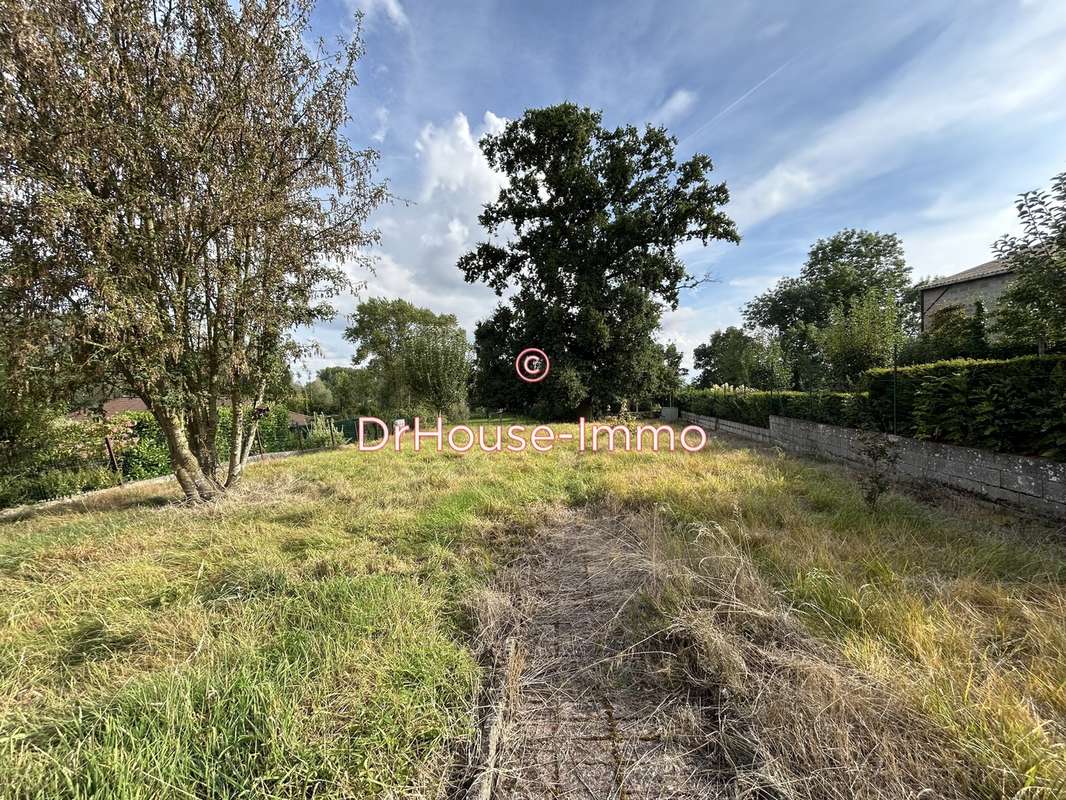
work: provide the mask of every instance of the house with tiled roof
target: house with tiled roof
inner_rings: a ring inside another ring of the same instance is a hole
[[[936,279],[921,287],[922,331],[929,330],[937,312],[951,306],[960,306],[971,312],[979,301],[987,311],[992,311],[1006,287],[1014,279],[1014,269],[1000,261],[993,260],[948,276]]]

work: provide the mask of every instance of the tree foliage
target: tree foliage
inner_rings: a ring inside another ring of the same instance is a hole
[[[321,369],[316,378],[329,389],[331,404],[327,407],[312,409],[318,412],[332,414],[344,418],[350,418],[374,413],[376,409],[376,389],[372,373],[367,368],[332,366]]]
[[[176,475],[190,500],[210,499],[238,479],[254,438],[255,420],[243,414],[247,399],[260,406],[271,380],[296,348],[287,332],[333,315],[327,300],[346,285],[345,273],[332,262],[355,257],[376,235],[363,227],[369,213],[386,195],[373,180],[374,152],[354,148],[342,133],[361,47],[358,35],[334,49],[307,46],[310,0],[133,0],[119,4],[88,0],[3,0],[0,158],[0,249],[3,326],[16,327],[27,348],[11,366],[18,372],[58,357],[78,380],[114,375],[146,402],[166,435]],[[219,476],[216,449],[220,403],[234,414],[226,475]]]
[[[679,289],[692,281],[675,251],[678,244],[693,239],[739,241],[734,224],[719,208],[729,200],[726,185],[710,183],[711,160],[700,153],[679,164],[675,156],[676,141],[660,127],[605,129],[599,112],[567,103],[528,111],[498,134],[486,136],[480,143],[490,164],[507,175],[507,183],[494,202],[486,205],[479,219],[489,236],[514,231],[505,244],[487,240],[458,260],[467,281],[484,281],[500,295],[514,291],[491,318],[480,323],[475,335],[478,366],[476,384],[483,403],[527,409],[545,415],[569,415],[578,410],[601,411],[626,399],[640,403],[663,388],[664,352],[654,339],[663,306],[677,307]],[[541,347],[552,361],[550,376],[538,384],[523,384],[514,376],[513,359],[526,346]]]
[[[400,299],[371,298],[358,306],[344,337],[358,347],[352,361],[363,366],[374,386],[376,408],[382,413],[388,412],[406,415],[442,414],[455,416],[462,413],[465,406],[470,372],[469,343],[454,314],[438,314]]]
[[[845,316],[851,312],[852,306],[871,291],[891,297],[895,304],[904,304],[908,298],[910,268],[906,266],[901,240],[895,235],[847,228],[826,239],[820,239],[811,248],[799,276],[783,279],[772,289],[757,297],[745,306],[745,319],[748,326],[768,330],[779,338],[792,372],[792,383],[795,388],[811,388],[820,385],[825,376],[824,357],[819,344],[819,330],[829,325],[834,312]]]
[[[333,409],[335,401],[331,388],[321,379],[317,378],[307,384],[303,389],[307,406],[307,410],[316,413],[330,413]]]
[[[867,291],[853,301],[849,309],[838,306],[831,311],[828,323],[818,331],[817,340],[826,360],[832,382],[839,387],[855,386],[866,370],[890,365],[903,340],[895,297],[889,292],[875,288]]]
[[[672,342],[662,347],[662,375],[660,379],[659,392],[663,400],[679,393],[684,387],[688,370],[682,366],[684,353]]]
[[[964,306],[956,304],[946,306],[934,312],[929,321],[928,329],[908,339],[900,350],[899,364],[915,364],[961,358],[980,359],[990,357],[995,349],[989,341],[987,318],[983,302],[977,300],[971,314]]]
[[[467,397],[467,386],[470,373],[470,348],[464,331],[456,325],[431,325],[419,324],[403,342],[401,354],[411,391],[418,405],[424,405],[442,415],[463,416]]]
[[[1015,277],[1000,299],[995,324],[997,333],[1008,342],[1033,346],[1043,353],[1045,349],[1066,346],[1066,171],[1052,179],[1050,191],[1033,191],[1022,194],[1016,204],[1022,228],[1021,236],[1004,236],[994,245],[998,259],[1015,270]]]
[[[751,301],[745,309],[746,320],[753,326],[783,331],[799,324],[827,325],[833,309],[849,310],[853,303],[871,289],[890,293],[898,301],[903,299],[909,286],[910,268],[906,266],[901,239],[896,235],[847,228],[828,238],[819,240],[810,248],[806,262],[798,277],[782,279],[775,287]]]
[[[789,378],[779,342],[769,337],[751,334],[732,325],[724,330],[715,331],[707,342],[694,348],[694,367],[701,372],[694,383],[696,387],[703,388],[720,385],[742,386],[762,389],[783,388],[788,385]]]

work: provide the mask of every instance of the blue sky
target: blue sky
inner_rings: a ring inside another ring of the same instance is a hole
[[[446,2],[411,0],[321,0],[314,24],[324,36],[351,30],[356,9],[365,11],[361,84],[352,94],[351,139],[381,151],[380,172],[401,201],[380,210],[372,219],[383,235],[374,276],[352,269],[352,277],[367,284],[360,295],[397,297],[458,316],[469,333],[497,302],[490,289],[465,283],[454,263],[481,238],[476,215],[501,185],[477,149],[477,138],[530,108],[568,101],[604,110],[606,125],[662,123],[679,139],[679,155],[707,152],[733,195],[727,210],[739,224],[741,245],[685,246],[681,253],[694,273],[710,272],[718,281],[683,295],[680,309],[665,316],[661,339],[675,342],[688,353],[716,329],[740,322],[742,304],[781,277],[798,273],[811,243],[847,226],[899,233],[916,277],[954,272],[988,260],[992,241],[1015,228],[1013,202],[1019,192],[1044,186],[1066,163],[1066,2],[742,2]],[[352,349],[340,336],[358,299],[342,297],[337,320],[308,332],[323,348],[304,369],[349,363]]]

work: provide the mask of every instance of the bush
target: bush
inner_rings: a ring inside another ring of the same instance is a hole
[[[726,386],[707,389],[690,389],[678,394],[677,404],[682,410],[702,415],[711,416],[760,427],[769,427],[769,416],[774,415],[801,419],[822,423],[865,428],[868,418],[864,395],[859,393],[829,392],[812,393],[789,391],[773,392]]]
[[[33,475],[14,475],[0,476],[0,507],[9,507],[34,502],[70,496],[83,492],[117,485],[119,481],[117,475],[106,467],[90,466],[76,469],[56,469]]]
[[[917,437],[965,446],[1066,460],[1066,359],[1041,359],[1030,357],[1011,361],[973,366],[952,373],[928,375],[915,393],[914,420]]]
[[[124,477],[130,481],[170,474],[172,469],[166,440],[153,415],[147,411],[123,413],[107,420],[55,417],[44,420],[36,427],[31,447],[23,447],[17,459],[8,457],[0,461],[0,508],[57,498],[118,484],[118,477],[108,468],[104,437],[110,437]],[[297,437],[290,429],[289,412],[283,405],[275,405],[259,423],[260,437],[266,453],[298,449]],[[329,421],[318,415],[312,421],[304,447],[330,446]],[[217,446],[221,463],[227,459],[231,424],[229,408],[220,409]],[[344,441],[342,435],[335,429],[338,442]]]
[[[259,435],[265,452],[281,452],[297,448],[297,437],[290,429],[289,409],[279,403],[272,406],[266,416],[261,419],[259,425]],[[257,448],[253,448],[253,453],[258,452]]]
[[[132,480],[161,476],[169,473],[171,469],[169,450],[164,436],[151,412],[128,412],[119,417],[129,425],[129,435],[124,446],[118,455],[125,477]]]
[[[972,366],[984,363],[999,363],[968,359],[954,359],[906,367],[873,369],[866,372],[863,381],[863,387],[867,392],[869,408],[875,425],[881,430],[893,432],[893,423],[895,418],[895,431],[902,435],[914,436],[916,432],[914,414],[915,392],[926,378],[938,375],[950,375]],[[893,382],[896,386],[893,400]]]
[[[128,431],[121,441],[117,455],[122,465],[124,475],[131,480],[153,477],[168,474],[171,470],[170,457],[165,438],[154,417],[150,412],[128,412],[117,417]],[[296,438],[289,428],[288,410],[281,405],[272,407],[259,424],[260,437],[266,452],[278,452],[296,448]],[[227,408],[221,408],[219,414],[219,427],[215,442],[219,459],[223,464],[228,458],[231,430],[231,411]],[[258,446],[253,446],[253,454],[258,452]],[[251,413],[251,407],[245,409],[246,415]],[[324,434],[328,439],[328,429]]]
[[[0,508],[68,496],[82,492],[117,485],[118,477],[109,468],[104,439],[110,436],[117,451],[125,445],[128,426],[110,420],[88,419],[74,419],[46,410],[20,430],[17,441],[9,442],[0,461]]]
[[[343,431],[334,425],[330,419],[321,414],[314,414],[311,418],[302,443],[302,447],[315,448],[322,448],[345,442]]]
[[[1061,459],[1066,458],[1066,356],[1029,356],[1005,360],[954,360],[900,368],[896,376],[896,424],[899,433],[952,444]],[[892,399],[893,371],[888,368],[868,371],[866,378],[870,411],[881,430],[892,430]]]

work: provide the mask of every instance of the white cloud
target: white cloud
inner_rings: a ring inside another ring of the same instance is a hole
[[[788,26],[788,22],[784,20],[779,20],[764,26],[758,31],[757,38],[765,40],[775,38],[781,34]]]
[[[727,281],[727,286],[735,288],[753,289],[756,294],[761,293],[774,285],[784,276],[781,274],[758,274],[738,277]]]
[[[487,111],[483,120],[483,129],[477,137],[473,134],[466,116],[460,112],[445,126],[439,127],[429,124],[424,126],[415,145],[416,152],[423,164],[423,182],[420,199],[426,201],[439,191],[463,194],[478,198],[478,205],[494,197],[505,183],[503,175],[494,171],[486,160],[477,142],[481,135],[500,132],[507,121]]]
[[[389,111],[386,107],[378,107],[375,111],[373,116],[377,124],[375,131],[371,134],[371,138],[378,143],[384,142],[388,131]]]
[[[721,302],[701,307],[681,306],[676,310],[668,310],[663,314],[661,329],[657,337],[661,343],[673,343],[684,353],[683,366],[692,370],[692,353],[695,347],[707,341],[713,331],[731,326],[741,326],[743,322],[740,305],[732,302]]]
[[[1066,107],[1066,19],[1061,6],[1051,5],[1018,13],[1012,24],[997,25],[993,34],[977,38],[960,23],[946,30],[925,52],[911,61],[885,89],[821,129],[814,138],[781,160],[760,178],[737,189],[731,209],[742,230],[794,207],[799,207],[854,182],[893,170],[912,152],[939,135],[955,135],[968,128],[973,136],[1000,119],[1022,124],[1028,114]]]
[[[669,125],[684,117],[694,106],[697,98],[697,94],[687,89],[681,88],[674,91],[650,116],[650,121],[659,125]]]
[[[359,297],[345,296],[335,303],[341,315],[329,325],[316,327],[315,334],[325,353],[307,360],[312,369],[349,363],[353,348],[342,340],[344,316],[353,312],[361,297],[401,298],[439,313],[454,313],[470,336],[477,321],[488,316],[497,301],[493,292],[483,285],[466,283],[457,267],[457,259],[485,236],[476,220],[484,204],[495,199],[506,178],[491,168],[476,142],[486,133],[501,131],[507,120],[487,111],[478,130],[473,130],[464,114],[456,114],[447,124],[424,124],[415,142],[417,202],[390,206],[382,210],[373,222],[383,235],[373,276],[354,266],[347,267],[352,280],[367,282]]]
[[[382,255],[376,269],[376,275],[370,279],[365,295],[405,299],[417,306],[429,308],[438,313],[451,313],[456,315],[470,335],[473,330],[473,323],[488,314],[484,296],[474,288],[456,282],[450,287],[443,286],[419,268],[406,265],[387,253]]]
[[[386,16],[397,28],[406,28],[409,24],[409,20],[405,11],[399,0],[350,0],[349,5],[354,8],[364,12],[369,21],[381,15]]]
[[[1018,232],[1017,212],[1011,204],[978,212],[962,205],[959,215],[937,218],[931,223],[920,221],[910,227],[900,228],[908,264],[913,268],[915,280],[936,275],[944,276],[981,264],[994,258],[992,244],[1004,234]],[[943,209],[933,206],[932,211],[943,214]]]

